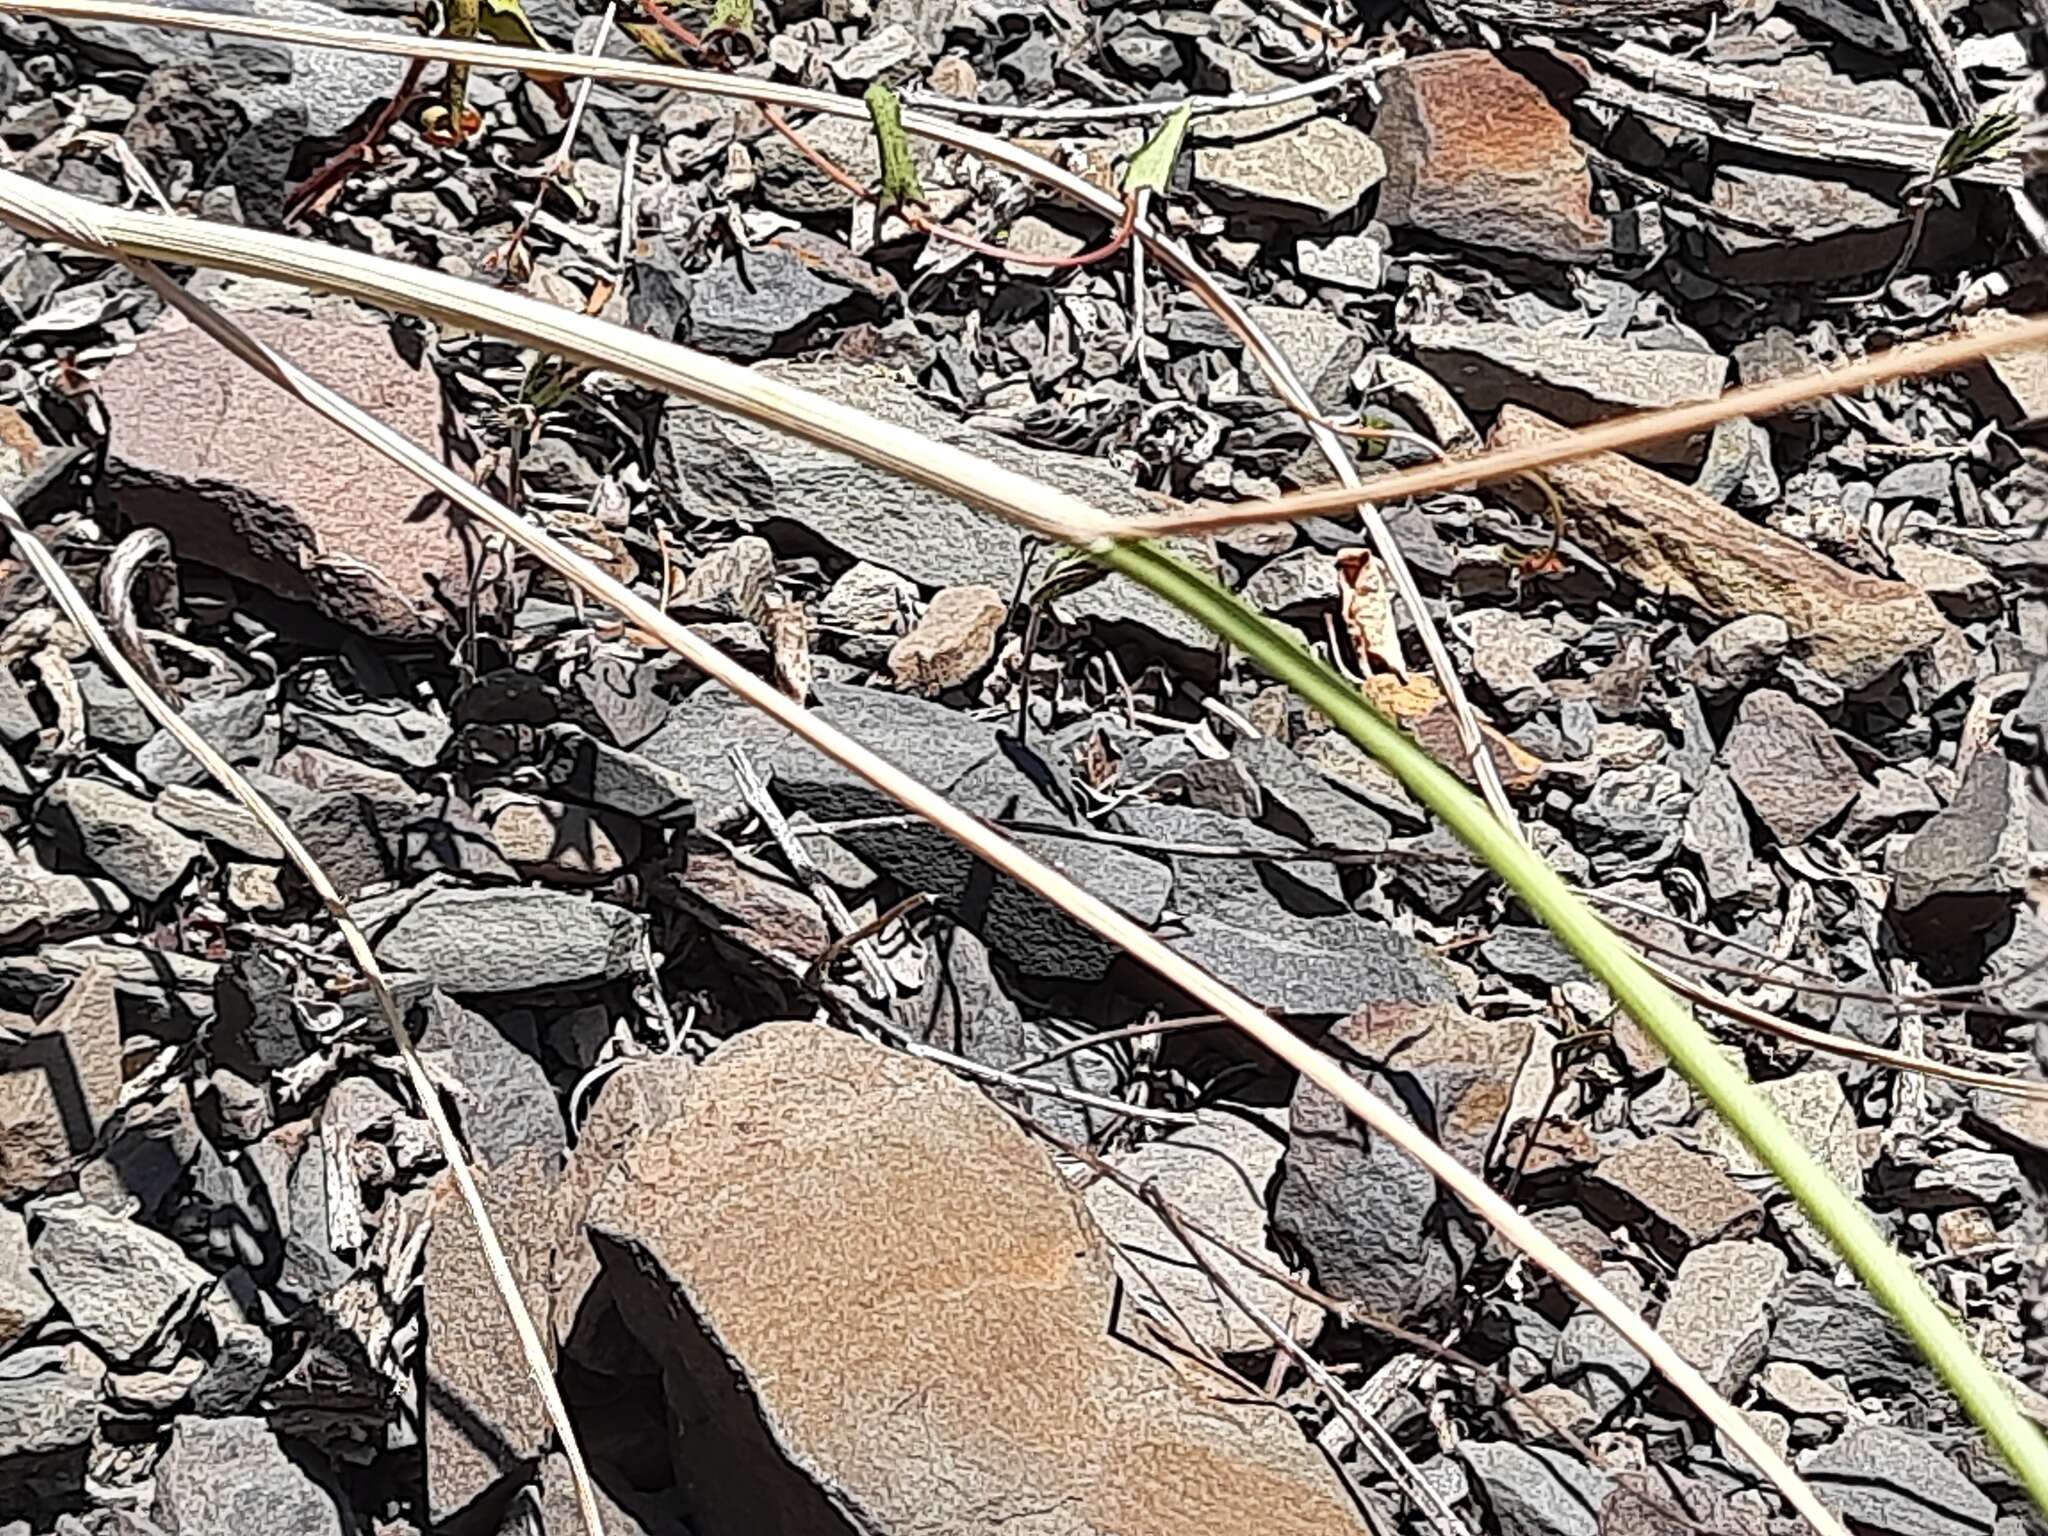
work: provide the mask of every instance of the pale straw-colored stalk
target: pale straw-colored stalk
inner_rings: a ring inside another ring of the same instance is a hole
[[[549,567],[728,689],[1076,920],[1245,1033],[1431,1172],[1457,1198],[1584,1302],[1687,1397],[1818,1532],[1843,1536],[1842,1524],[1748,1421],[1630,1307],[1474,1173],[1335,1062],[1137,923],[752,674],[627,587],[510,512],[474,485],[248,336],[228,317],[181,293],[177,306],[231,351],[309,406],[406,468],[532,558]],[[1096,543],[1115,522],[1071,496],[859,412],[719,360],[512,294],[281,236],[99,208],[0,172],[0,216],[27,230],[120,259],[167,260],[215,266],[355,295],[456,326],[523,340],[594,367],[607,367],[848,453],[1023,524],[1069,539],[1079,527]]]
[[[757,78],[639,60],[573,56],[442,38],[390,34],[155,6],[127,0],[0,0],[0,11],[14,9],[56,17],[171,27],[341,50],[654,85],[846,118],[865,119],[868,108],[856,99]],[[1304,422],[1341,486],[1358,487],[1360,478],[1345,439],[1329,425],[1286,356],[1266,331],[1149,212],[1142,212],[1133,231],[1140,247],[1200,299],[1239,339],[1277,394]],[[1370,498],[1357,514],[1422,642],[1459,732],[1462,752],[1495,815],[1519,835],[1518,823],[1447,645],[1399,544]],[[1115,223],[1125,214],[1123,197],[1029,150],[930,113],[905,111],[900,121],[907,132],[998,164]]]

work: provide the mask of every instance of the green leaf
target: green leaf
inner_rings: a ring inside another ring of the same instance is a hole
[[[1390,416],[1367,407],[1359,412],[1358,424],[1363,427],[1389,431],[1404,431],[1404,424]],[[1361,457],[1368,461],[1381,459],[1386,456],[1389,446],[1389,439],[1385,437],[1364,436],[1357,439]]]
[[[1955,176],[1995,156],[2020,130],[2020,118],[2011,111],[1996,110],[1986,112],[1972,122],[1959,127],[1948,136],[1937,156],[1930,179],[1939,180]]]
[[[868,87],[863,99],[871,117],[876,137],[881,173],[880,204],[885,209],[924,204],[925,200],[908,137],[903,125],[900,99],[878,79]]]
[[[1163,195],[1167,191],[1191,116],[1192,106],[1184,102],[1162,124],[1133,157],[1123,179],[1122,190],[1133,195],[1147,189]]]
[[[754,0],[715,0],[709,28],[711,33],[732,33],[751,39],[755,38],[755,11]]]
[[[505,45],[545,51],[550,47],[534,29],[520,0],[482,0],[477,30],[492,41]]]

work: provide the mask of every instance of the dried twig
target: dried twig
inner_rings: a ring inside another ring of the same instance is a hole
[[[1277,1349],[1299,1365],[1382,1468],[1438,1532],[1465,1536],[1468,1530],[1449,1507],[1441,1492],[1422,1476],[1394,1438],[1374,1415],[1358,1404],[1330,1370],[1293,1340],[1286,1330],[1249,1301],[1222,1268],[1204,1256],[1175,1207],[1160,1196],[1155,1184],[1144,1184],[1140,1197],[1203,1269],[1210,1281],[1232,1305],[1267,1335]]]
[[[1342,487],[1294,494],[1262,502],[1202,507],[1183,512],[1133,518],[1119,525],[1119,537],[1129,539],[1192,535],[1254,524],[1288,521],[1497,481],[1610,452],[1620,452],[1699,433],[1737,417],[1771,415],[1791,407],[1899,379],[1966,368],[1991,355],[2032,350],[2048,344],[2048,316],[2034,316],[1995,331],[1974,331],[1900,346],[1858,362],[1740,388],[1711,400],[1627,415],[1518,448],[1494,449],[1376,477],[1359,487]]]

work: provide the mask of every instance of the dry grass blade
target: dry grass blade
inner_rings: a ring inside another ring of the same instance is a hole
[[[65,616],[93,646],[102,664],[120,680],[154,722],[178,741],[263,827],[302,874],[340,930],[399,1049],[407,1075],[477,1233],[488,1269],[510,1316],[532,1379],[565,1454],[587,1536],[604,1536],[604,1526],[591,1480],[538,1332],[528,1312],[471,1171],[467,1155],[417,1051],[386,978],[347,903],[282,817],[179,713],[128,658],[50,552],[23,523],[12,503],[0,494],[0,522],[17,554],[30,566]],[[137,263],[133,269],[177,304],[189,302],[181,289],[153,267]]]
[[[863,103],[829,93],[744,76],[659,63],[548,53],[439,38],[413,37],[153,6],[125,0],[0,0],[0,10],[178,28],[409,58],[415,68],[428,59],[567,76],[645,83],[849,118],[866,118]],[[1361,481],[1342,434],[1332,429],[1281,349],[1247,311],[1147,211],[1133,230],[1140,244],[1237,336],[1278,396],[1301,419],[1342,486],[1357,487]],[[1403,551],[1369,499],[1359,500],[1361,521],[1417,631],[1458,729],[1462,751],[1489,806],[1505,826],[1517,830],[1518,822],[1434,615],[1424,600]],[[930,113],[904,112],[901,123],[908,132],[989,160],[1119,224],[1128,214],[1124,198],[1042,157]]]
[[[1736,417],[1768,416],[1791,407],[1899,379],[1966,368],[1992,355],[2048,346],[2048,316],[2033,316],[1994,330],[1953,333],[1939,339],[1902,345],[1858,362],[1729,391],[1712,400],[1629,415],[1573,431],[1554,440],[1513,449],[1496,449],[1376,477],[1359,487],[1339,487],[1250,503],[1197,507],[1187,511],[1132,519],[1120,526],[1120,537],[1132,539],[1211,532],[1252,524],[1288,521],[1510,478],[1607,452],[1626,451],[1702,431]]]
[[[825,754],[961,843],[992,867],[1026,885],[1257,1042],[1418,1162],[1479,1217],[1573,1292],[1684,1394],[1814,1528],[1826,1536],[1845,1536],[1839,1520],[1745,1418],[1632,1309],[1478,1176],[1337,1064],[1141,926],[752,674],[613,578],[513,514],[471,483],[249,337],[224,316],[180,291],[173,301],[200,326],[266,377],[411,472],[498,533]],[[1064,519],[1071,497],[820,399],[679,348],[507,294],[280,237],[102,210],[0,174],[0,213],[30,229],[110,254],[194,261],[376,297],[390,307],[474,326],[501,313],[520,319],[509,333],[580,359],[617,367],[592,347],[600,332],[633,359],[635,374],[901,471],[1031,526],[1045,523],[1049,505]],[[1083,506],[1091,527],[1109,521]]]

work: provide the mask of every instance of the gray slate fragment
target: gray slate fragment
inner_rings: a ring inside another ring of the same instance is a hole
[[[449,723],[438,710],[429,711],[399,698],[360,699],[352,696],[353,687],[323,668],[313,668],[295,678],[295,692],[283,708],[283,728],[297,745],[316,747],[355,763],[400,772],[429,768],[436,763],[450,735]]]
[[[1614,1489],[1612,1480],[1571,1451],[1526,1447],[1508,1442],[1464,1441],[1456,1451],[1479,1486],[1500,1536],[1603,1536],[1603,1512]]]
[[[37,826],[69,852],[81,857],[142,902],[157,903],[178,886],[203,855],[202,846],[154,816],[150,803],[108,783],[82,778],[66,778],[51,786],[37,809]]]
[[[64,992],[93,965],[110,971],[124,1022],[173,1041],[189,1039],[214,1018],[213,985],[218,966],[214,962],[168,950],[146,950],[89,937],[65,944],[47,944],[32,954],[17,954],[0,947],[0,1006],[33,1012]]]
[[[94,745],[135,748],[150,740],[156,729],[154,723],[129,691],[90,659],[73,663],[72,670],[85,710],[85,722],[88,738]]]
[[[1710,702],[1729,698],[1770,677],[1792,644],[1788,622],[1776,614],[1756,613],[1732,620],[1711,632],[1684,667],[1683,674]]]
[[[19,947],[25,953],[30,947],[111,928],[129,913],[133,905],[125,891],[111,880],[50,872],[26,848],[16,855],[0,844],[0,946]]]
[[[1495,929],[1480,945],[1480,953],[1489,964],[1506,976],[1523,980],[1533,980],[1547,987],[1588,981],[1590,977],[1583,964],[1545,928],[1519,925],[1504,925]]]
[[[1588,795],[1572,812],[1575,824],[1589,833],[1587,849],[1596,872],[1605,878],[1646,871],[1662,864],[1677,844],[1690,794],[1679,771],[1668,763],[1648,763],[1632,768],[1601,773]]]
[[[0,1357],[0,1496],[17,1507],[36,1494],[75,1493],[83,1478],[86,1451],[99,1422],[101,1389],[107,1367],[84,1343],[73,1342],[29,1346]]]
[[[1803,1364],[1825,1377],[1843,1376],[1853,1392],[1932,1385],[1933,1374],[1882,1306],[1861,1285],[1837,1286],[1821,1274],[1802,1272],[1792,1276],[1780,1292],[1769,1347],[1769,1358]]]
[[[567,1152],[567,1136],[558,1099],[536,1054],[537,1042],[516,1040],[514,1030],[498,1025],[436,990],[416,1005],[412,1022],[421,1051],[444,1056],[447,1068],[467,1092],[459,1114],[469,1144],[487,1166],[501,1167],[522,1151],[533,1149],[556,1162]]]
[[[1447,976],[1412,939],[1350,912],[1331,870],[1311,864],[1292,865],[1169,855],[1174,871],[1173,910],[1185,929],[1170,942],[1264,1006],[1300,1013],[1347,1014],[1371,1002],[1443,1002],[1450,997]],[[1133,803],[1119,809],[1116,827],[1160,845],[1243,846],[1266,852],[1291,852],[1297,845],[1238,817],[1194,807]]]
[[[32,1245],[36,1273],[78,1330],[115,1362],[144,1362],[190,1317],[213,1282],[172,1240],[73,1195],[54,1198],[36,1209],[39,1230]]]
[[[1389,820],[1352,790],[1315,768],[1290,747],[1270,737],[1246,737],[1232,747],[1232,758],[1245,767],[1265,796],[1261,822],[1277,831],[1318,849],[1373,851],[1385,848],[1392,830]]]
[[[1843,837],[1853,842],[1870,833],[1887,831],[1910,818],[1917,823],[1942,810],[1942,804],[1922,775],[1888,765],[1878,765],[1872,779],[1860,793],[1844,825]]]
[[[279,754],[279,727],[267,690],[251,689],[227,697],[194,699],[183,706],[183,718],[213,748],[235,768],[269,768]],[[154,786],[207,786],[213,782],[211,773],[168,732],[159,730],[142,744],[135,759],[138,773]]]
[[[1681,831],[1681,842],[1701,863],[1709,895],[1714,902],[1761,903],[1775,888],[1775,879],[1753,856],[1750,843],[1750,828],[1731,776],[1717,766],[1709,770],[1688,807]]]
[[[816,689],[819,713],[971,812],[997,820],[1071,821],[1060,773],[989,725],[919,698],[822,682]],[[989,948],[1030,973],[1099,981],[1118,954],[1037,895],[987,869],[945,834],[920,824],[847,829],[834,835],[871,867],[932,896],[936,904],[978,935]],[[694,786],[701,826],[728,827],[744,814],[727,751],[738,746],[771,781],[784,810],[803,810],[822,823],[900,813],[893,802],[718,687],[701,689],[676,708],[668,725],[640,745],[641,755],[683,774]],[[1014,840],[1147,925],[1158,922],[1173,881],[1167,865],[1132,850],[1060,836],[1017,832]]]
[[[1798,844],[1820,831],[1855,799],[1863,783],[1851,759],[1819,715],[1783,693],[1765,690],[1745,697],[1721,754],[1731,779],[1753,811],[1781,844]]]
[[[575,802],[643,822],[669,824],[687,821],[692,807],[692,786],[686,776],[640,753],[617,747],[594,737],[575,724],[559,723],[532,730],[484,724],[463,727],[458,745],[477,781],[514,783],[564,801]]]
[[[1241,595],[1246,602],[1268,616],[1301,616],[1331,610],[1340,598],[1341,589],[1333,559],[1313,546],[1293,549],[1266,563],[1247,580]]]
[[[1983,752],[1971,762],[1953,803],[1936,815],[1915,834],[1892,863],[1894,906],[1909,913],[1936,898],[2002,897],[2025,888],[2028,861],[2027,794],[2025,770],[1994,752]]]
[[[1997,1505],[1924,1436],[1891,1425],[1859,1424],[1815,1455],[1803,1469],[1817,1492],[1857,1528],[1883,1536],[1990,1536],[1996,1522]]]
[[[1725,1396],[1736,1393],[1763,1360],[1769,1331],[1768,1309],[1776,1287],[1785,1278],[1787,1262],[1782,1250],[1765,1240],[1714,1243],[1691,1251],[1682,1263],[1657,1322],[1658,1331]]]
[[[987,948],[975,934],[938,913],[911,918],[911,925],[932,954],[932,967],[921,988],[896,1004],[896,1014],[929,1043],[989,1066],[1006,1067],[1029,1054],[1021,1010],[993,973]]]
[[[842,246],[822,236],[804,231],[779,235],[758,248],[730,256],[691,282],[688,343],[716,355],[749,362],[793,349],[828,322],[842,324],[879,315],[878,295],[894,304],[896,283]]]
[[[10,1209],[0,1206],[0,1356],[11,1350],[49,1313],[53,1302],[47,1291],[31,1270],[31,1252],[24,1217]]]
[[[1023,572],[1024,558],[1015,532],[997,519],[893,475],[756,425],[677,401],[665,413],[656,453],[657,481],[681,513],[728,523],[736,518],[781,527],[794,540],[820,542],[932,588],[983,583],[1010,592]],[[766,364],[758,371],[779,382],[808,389],[1073,494],[1109,516],[1137,515],[1153,509],[1122,474],[1104,460],[1033,448],[970,426],[932,405],[883,367],[832,362]],[[1104,583],[1134,612],[1168,614],[1117,576]]]
[[[1386,175],[1387,163],[1377,143],[1346,123],[1320,116],[1283,132],[1228,145],[1216,144],[1196,148],[1193,159],[1193,180],[1216,204],[1258,230],[1277,224],[1319,227],[1343,217]]]
[[[472,890],[443,888],[418,896],[410,891],[359,905],[358,916],[384,965],[418,973],[433,985],[455,994],[531,991],[593,986],[625,974],[631,967],[639,938],[639,922],[627,909],[564,892],[531,888]]]
[[[1579,339],[1528,330],[1508,322],[1414,325],[1407,334],[1418,363],[1443,382],[1473,413],[1490,413],[1509,400],[1569,425],[1589,424],[1626,411],[1664,407],[1710,399],[1720,394],[1728,373],[1728,360],[1710,352],[1669,348],[1653,349],[1595,336]],[[1697,462],[1704,447],[1704,435],[1651,446],[1643,455],[1649,459]]]
[[[1895,55],[1909,53],[1913,46],[1912,40],[1889,5],[1879,0],[1780,0],[1778,8],[1784,14],[1812,22],[1858,46],[1875,53]]]
[[[1327,1290],[1410,1327],[1432,1327],[1451,1299],[1472,1251],[1471,1240],[1432,1177],[1403,1152],[1367,1131],[1332,1097],[1305,1079],[1297,1083],[1290,1107],[1290,1138],[1274,1203],[1274,1223],[1309,1259],[1319,1283]],[[1454,1007],[1390,1004],[1365,1008],[1334,1027],[1324,1042],[1352,1074],[1389,1101],[1426,1115],[1448,1150],[1469,1167],[1484,1167],[1504,1104],[1496,1085],[1516,1072],[1531,1040],[1526,1022],[1470,1017]]]
[[[1553,1378],[1590,1402],[1600,1416],[1607,1416],[1638,1391],[1651,1373],[1650,1363],[1599,1316],[1583,1306],[1570,1317],[1558,1335],[1552,1360]],[[1601,1281],[1640,1311],[1646,1300],[1640,1280],[1632,1268],[1611,1268],[1600,1272]]]
[[[294,1536],[344,1536],[340,1515],[332,1500],[286,1454],[265,1420],[258,1417],[206,1418],[183,1415],[173,1423],[170,1444],[158,1466],[154,1515],[170,1536],[247,1536],[256,1531],[290,1532]]]
[[[285,854],[275,839],[243,805],[213,790],[173,784],[163,789],[151,807],[154,814],[168,825],[190,836],[206,838],[221,845],[230,852],[248,859],[282,862]]]

